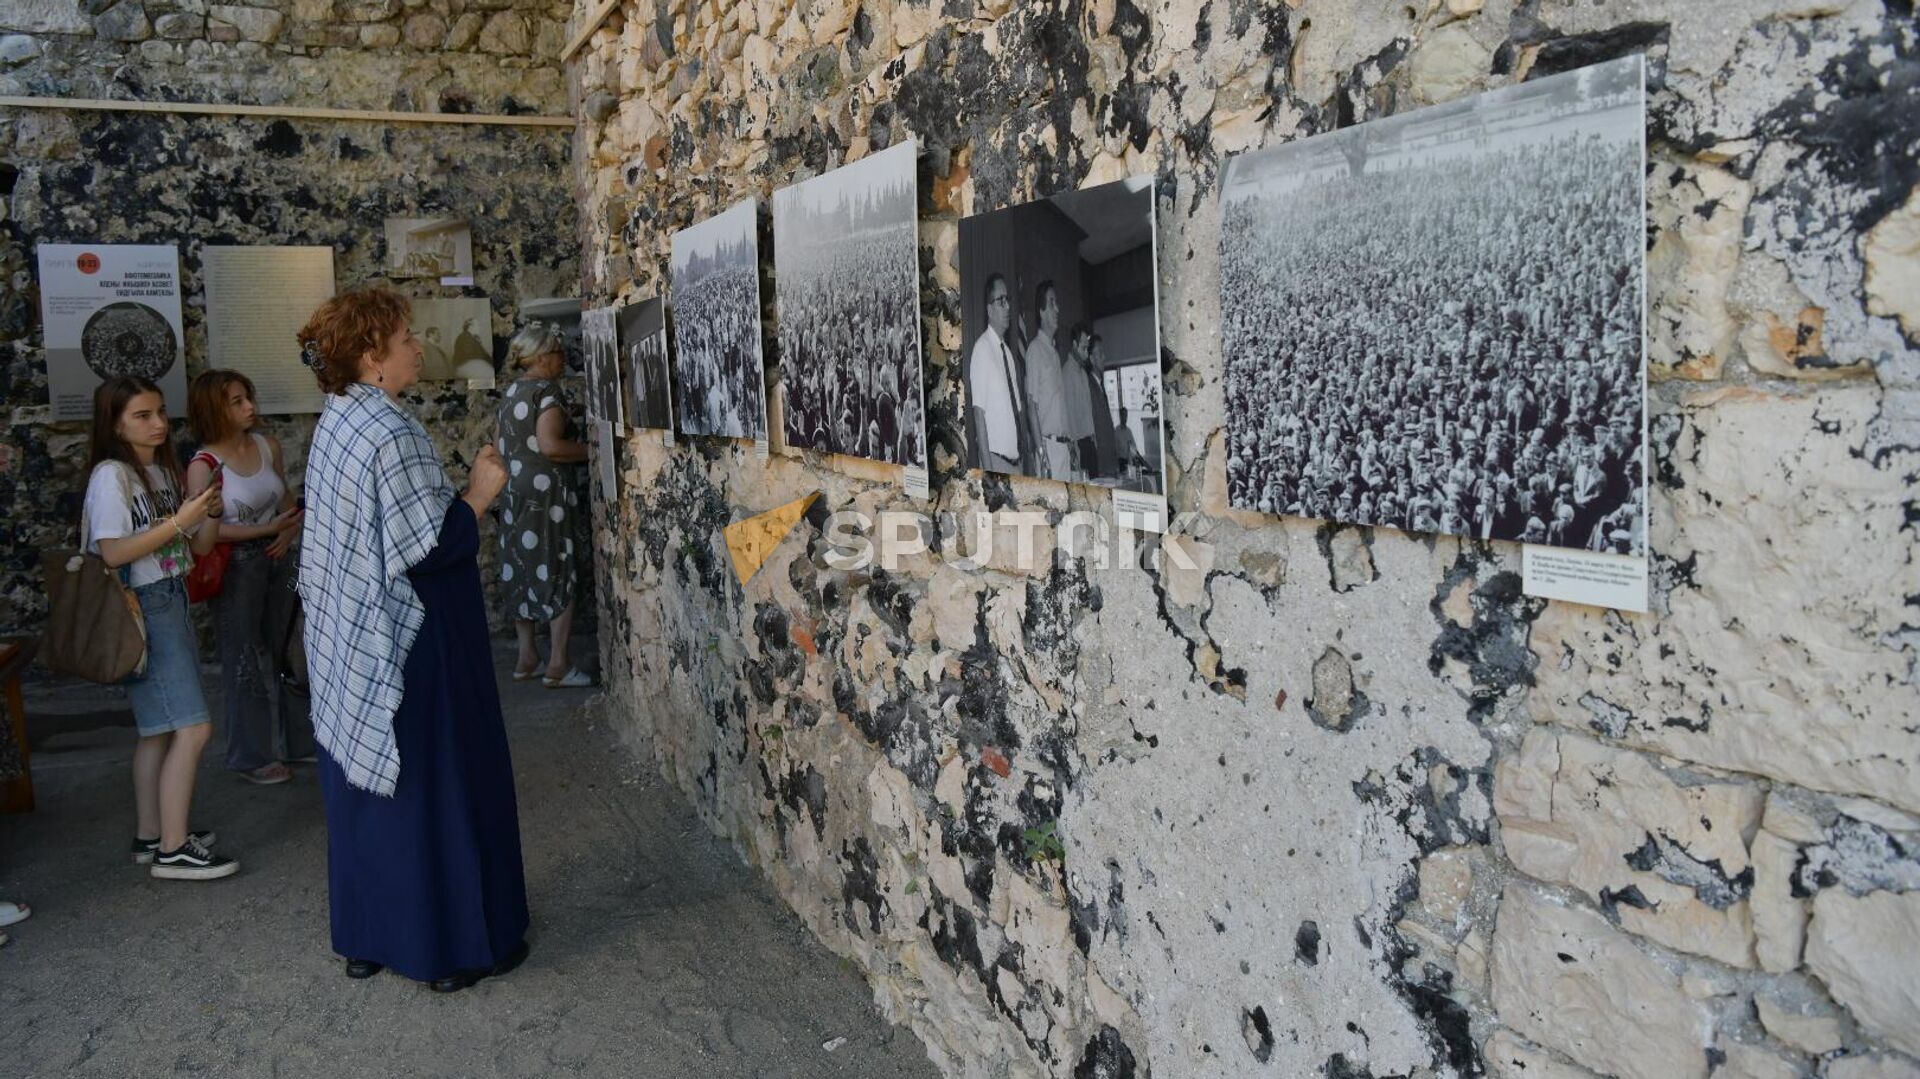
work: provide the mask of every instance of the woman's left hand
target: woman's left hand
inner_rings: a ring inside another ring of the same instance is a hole
[[[265,551],[270,558],[279,559],[290,549],[298,535],[303,518],[303,510],[296,508],[282,515],[275,523],[279,530],[278,534]]]

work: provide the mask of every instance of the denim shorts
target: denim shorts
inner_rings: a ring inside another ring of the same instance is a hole
[[[147,641],[147,667],[144,674],[124,681],[140,736],[154,736],[210,721],[200,674],[197,640],[188,616],[188,601],[183,577],[176,577],[133,588],[143,611]]]

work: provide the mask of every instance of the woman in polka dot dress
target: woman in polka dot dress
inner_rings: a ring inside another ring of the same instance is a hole
[[[508,463],[509,481],[502,498],[499,534],[502,542],[501,577],[515,621],[520,653],[512,677],[521,682],[540,674],[535,637],[535,622],[550,622],[551,648],[542,683],[550,689],[592,686],[591,678],[568,664],[567,653],[575,593],[575,494],[561,469],[588,458],[586,445],[570,437],[569,403],[557,379],[564,366],[564,350],[558,334],[548,325],[535,324],[518,332],[509,346],[507,364],[521,372],[504,390],[497,417],[498,449]]]

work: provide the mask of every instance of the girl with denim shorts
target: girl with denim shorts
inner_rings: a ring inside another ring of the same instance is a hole
[[[131,848],[135,862],[151,865],[150,875],[163,879],[202,880],[229,876],[239,869],[238,861],[212,852],[212,832],[190,832],[187,821],[201,754],[212,732],[200,679],[197,640],[188,618],[185,581],[193,553],[206,554],[216,541],[216,530],[200,526],[222,510],[218,485],[182,502],[182,473],[171,443],[162,392],[151,380],[134,377],[117,377],[104,381],[95,392],[89,479],[82,520],[82,545],[120,572],[138,600],[144,620],[147,645],[145,670],[125,682],[139,735],[133,757],[138,829]]]

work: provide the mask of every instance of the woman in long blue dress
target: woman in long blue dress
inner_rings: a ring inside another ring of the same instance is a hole
[[[408,303],[387,289],[343,293],[318,309],[301,332],[302,356],[329,397],[311,444],[306,481],[307,535],[300,568],[315,734],[323,752],[320,770],[328,827],[332,942],[352,978],[370,977],[386,967],[445,992],[511,969],[525,958],[528,916],[510,755],[498,697],[477,563],[478,522],[505,484],[506,470],[492,445],[475,456],[466,492],[456,495],[421,423],[398,400],[420,375],[423,350],[408,328]]]

